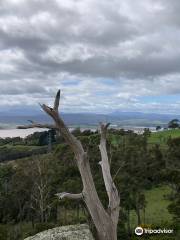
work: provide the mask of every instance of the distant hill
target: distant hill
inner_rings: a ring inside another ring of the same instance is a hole
[[[83,126],[91,126],[98,125],[99,122],[111,122],[111,124],[118,125],[119,127],[128,126],[139,126],[150,127],[158,125],[166,125],[171,119],[178,118],[180,119],[180,115],[164,114],[151,113],[131,112],[114,112],[110,114],[105,114],[83,113],[61,113],[61,115],[64,120],[68,125]],[[36,111],[30,110],[32,111],[24,111],[24,114],[22,114],[22,110],[18,111],[0,112],[0,128],[10,125],[12,126],[20,124],[26,124],[28,119],[40,122],[48,122],[53,121],[47,115],[42,112],[37,110]]]
[[[110,115],[113,116],[117,117],[121,119],[145,119],[155,121],[155,120],[158,121],[169,121],[175,118],[180,118],[180,115],[170,114],[151,113],[135,112],[124,112],[116,111],[118,112],[114,112]]]
[[[105,122],[118,123],[118,118],[112,116],[100,114],[78,113],[62,113],[61,115],[67,125],[88,125],[93,126],[91,125],[96,125],[100,122]],[[0,124],[23,124],[27,123],[27,120],[33,120],[39,122],[51,122],[52,120],[50,117],[44,114],[35,115],[29,116],[31,115],[23,115],[13,116],[1,115],[0,113]]]

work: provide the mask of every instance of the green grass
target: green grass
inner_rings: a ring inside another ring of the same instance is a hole
[[[147,191],[145,193],[147,203],[145,213],[145,217],[143,212],[141,213],[141,217],[143,224],[154,225],[158,226],[158,225],[163,227],[166,223],[171,224],[172,222],[172,215],[169,213],[167,208],[170,203],[170,201],[164,196],[171,194],[171,189],[167,186],[160,186],[162,187],[157,187]],[[137,217],[134,211],[132,211],[131,214],[130,219],[131,217],[130,223],[131,221],[131,227],[134,229],[137,225]]]
[[[167,186],[161,186],[145,192],[147,204],[145,216],[145,223],[144,221],[144,215],[142,212],[141,216],[143,225],[144,223],[148,227],[155,229],[158,228],[162,228],[172,229],[172,218],[173,216],[168,212],[167,208],[170,203],[170,201],[165,197],[164,196],[171,194],[171,189]],[[144,240],[148,240],[146,239],[153,240],[176,240],[180,239],[179,237],[179,233],[175,231],[175,234],[165,235],[164,234],[156,235],[149,236],[149,235],[138,237],[134,234],[132,235],[131,240],[140,240],[138,239]],[[137,219],[136,215],[134,211],[132,211],[131,214],[131,228],[133,233],[135,231],[134,230],[137,226]]]
[[[17,145],[5,144],[7,145],[0,146],[0,150],[1,149],[5,148],[11,150],[23,151],[27,151],[41,148],[41,146],[35,146],[21,145]]]
[[[166,144],[168,139],[171,137],[171,138],[175,138],[180,137],[180,129],[174,129],[170,130],[165,130],[161,132],[152,133],[150,137],[149,138],[149,144],[157,144],[164,145]]]
[[[166,147],[168,139],[171,137],[171,138],[175,138],[180,137],[180,129],[174,129],[170,130],[166,130],[158,132],[152,133],[151,134],[148,140],[148,144],[151,145],[156,144],[160,144],[162,146]],[[116,135],[111,134],[110,136],[111,142],[113,145],[117,145],[119,143],[123,141],[123,137]]]

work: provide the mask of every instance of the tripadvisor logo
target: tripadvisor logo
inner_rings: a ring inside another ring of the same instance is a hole
[[[135,234],[139,236],[143,235],[144,234],[171,234],[175,231],[172,229],[153,229],[147,228],[137,227],[135,230]]]
[[[135,234],[139,236],[143,234],[144,231],[142,227],[137,227],[135,230]]]

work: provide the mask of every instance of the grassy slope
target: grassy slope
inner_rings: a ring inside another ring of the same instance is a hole
[[[168,213],[167,207],[170,203],[171,202],[164,197],[165,196],[171,193],[171,191],[169,187],[167,186],[162,186],[160,187],[151,189],[153,190],[146,191],[145,195],[146,197],[147,204],[145,216],[145,224],[152,225],[156,225],[163,226],[166,222],[171,223],[172,217],[172,215]],[[132,211],[131,214],[131,224],[132,228],[135,228],[137,225],[137,217],[134,211]],[[143,224],[144,224],[144,215],[142,212],[141,216]]]
[[[163,226],[163,223],[171,223],[172,217],[172,215],[168,213],[167,207],[170,203],[170,201],[164,198],[164,196],[170,194],[171,191],[169,187],[165,186],[161,186],[163,187],[153,188],[152,190],[146,191],[145,196],[146,194],[147,208],[146,206],[145,223],[147,224],[151,224],[156,225]],[[173,138],[180,137],[180,129],[176,129],[172,130],[167,130],[160,132],[152,133],[148,141],[149,145],[158,144],[162,145],[160,146],[166,149],[167,145],[167,141],[169,137]],[[132,211],[131,214],[131,218],[130,220],[132,229],[134,229],[137,225],[137,217],[134,211]],[[112,134],[111,139],[113,144],[116,145],[118,141],[121,141],[119,137],[117,136],[113,136]],[[142,212],[142,219],[144,223],[144,215]]]
[[[167,223],[171,223],[172,217],[172,215],[168,213],[167,207],[170,203],[170,201],[164,198],[164,196],[170,194],[171,192],[170,188],[166,186],[162,186],[162,187],[155,188],[145,193],[147,202],[146,214],[145,221],[146,224],[152,224],[159,225],[161,226],[167,222]],[[180,129],[174,129],[172,130],[165,130],[161,132],[152,133],[148,141],[150,145],[156,144],[160,144],[162,148],[166,148],[168,138],[175,138],[180,137]],[[132,212],[131,215],[131,223],[133,227],[138,225],[137,224],[137,218],[134,212]],[[144,221],[144,216],[142,213],[142,218]]]
[[[0,149],[6,148],[10,150],[25,151],[36,149],[42,148],[39,146],[35,146],[21,145],[17,145],[5,144],[7,145],[0,146]]]
[[[171,138],[169,137],[173,138],[180,137],[180,129],[175,129],[171,130],[166,130],[154,133],[153,132],[149,138],[149,144],[155,144],[157,143],[163,145],[167,143],[168,138]]]
[[[166,130],[158,132],[152,133],[151,134],[148,140],[149,145],[157,144],[161,144],[159,145],[166,147],[167,141],[170,137],[173,138],[175,138],[180,137],[180,129],[174,129],[172,130]],[[117,143],[122,141],[122,137],[120,137],[116,135],[111,134],[111,141],[113,145],[117,145]]]

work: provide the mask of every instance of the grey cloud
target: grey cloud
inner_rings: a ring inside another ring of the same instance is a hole
[[[63,82],[74,80],[81,81],[76,90],[81,96],[81,91],[86,93],[87,95],[82,94],[82,100],[77,100],[79,105],[89,106],[91,97],[94,98],[93,89],[90,88],[89,80],[93,81],[96,87],[98,83],[102,89],[104,85],[101,81],[103,78],[112,80],[118,87],[124,91],[124,96],[129,96],[123,104],[127,105],[127,100],[132,104],[134,97],[146,94],[153,94],[149,83],[160,88],[155,94],[180,94],[180,48],[179,44],[180,36],[180,18],[179,14],[180,6],[180,2],[177,0],[170,1],[166,0],[154,0],[134,1],[126,0],[120,1],[116,0],[110,1],[106,0],[102,1],[90,0],[79,1],[67,0],[41,0],[21,1],[1,0],[0,5],[0,53],[6,50],[15,50],[22,52],[24,59],[20,60],[14,58],[10,55],[6,60],[2,59],[0,66],[0,97],[4,99],[6,94],[12,95],[16,95],[17,99],[21,99],[20,95],[26,93],[34,96],[37,101],[41,94],[50,97],[54,89],[60,87],[64,88],[68,95],[72,93]],[[115,99],[115,101],[107,100],[107,106],[113,104],[117,105],[119,98]],[[112,89],[112,93],[108,96],[113,98],[113,94],[118,95],[120,90],[118,91]],[[139,84],[143,87],[142,91],[135,87],[135,83]],[[88,101],[86,104],[83,99],[87,97]],[[98,100],[103,104],[99,95]],[[70,101],[69,104],[67,99],[67,105],[71,106]],[[16,85],[11,84],[16,80]],[[25,100],[30,103],[30,98]],[[53,53],[49,54],[53,47]]]
[[[7,86],[5,85],[6,86],[1,86],[1,94],[4,95],[18,95],[23,93],[24,94],[30,94],[43,93],[44,95],[45,90],[44,88],[40,86],[27,84],[26,81],[25,83],[16,85],[16,83],[15,83],[12,85]]]
[[[91,16],[85,16],[81,13],[75,11],[71,8],[67,9],[62,7],[57,7],[57,3],[53,0],[51,5],[45,1],[40,1],[41,4],[36,1],[29,2],[25,0],[26,4],[22,4],[22,8],[18,4],[18,10],[16,15],[22,22],[22,26],[13,29],[10,28],[10,32],[6,32],[1,29],[1,43],[3,47],[10,48],[17,47],[23,49],[27,59],[31,62],[33,67],[36,64],[40,71],[54,71],[59,69],[62,71],[67,71],[71,73],[86,74],[94,76],[109,77],[116,77],[122,74],[139,75],[139,77],[162,74],[179,71],[179,64],[177,64],[178,56],[175,56],[174,59],[168,58],[168,55],[163,58],[152,58],[151,53],[157,51],[162,48],[161,44],[169,44],[168,39],[165,42],[163,37],[164,31],[153,47],[151,43],[153,39],[153,35],[146,33],[144,28],[144,36],[148,35],[148,41],[141,45],[136,44],[136,39],[142,37],[140,26],[135,22],[130,21],[127,16],[122,16],[120,10],[118,11],[119,4],[115,1],[115,5],[104,2],[107,4],[97,4],[97,9],[93,17],[92,9],[96,5],[90,6],[86,5],[91,9]],[[96,55],[84,62],[71,59],[66,64],[59,64],[54,61],[42,61],[39,55],[47,51],[49,47],[58,43],[63,46],[65,44],[70,46],[74,42],[81,43],[85,46],[93,46],[96,50]],[[130,60],[125,56],[122,58],[119,51],[119,56],[110,56],[99,52],[100,45],[105,45],[103,49],[111,51],[111,46],[118,49],[117,43],[124,42],[128,40],[134,42],[134,47],[142,53],[136,58]],[[49,18],[53,17],[57,25],[53,27],[47,22],[51,19],[45,19],[45,21],[39,22],[37,17],[36,27],[30,23],[33,16],[44,13],[50,13]],[[155,20],[150,18],[148,23],[155,24]],[[28,10],[28,15],[21,16],[27,13]],[[72,30],[77,28],[77,32]],[[15,32],[12,35],[12,30]],[[157,23],[158,26],[158,18]]]

